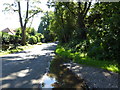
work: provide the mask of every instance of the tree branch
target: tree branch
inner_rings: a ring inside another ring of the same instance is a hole
[[[25,19],[24,28],[26,28],[26,25],[28,21],[28,17],[29,5],[29,0],[27,2],[27,8],[26,15]]]
[[[40,10],[34,13],[30,16],[29,15],[28,20],[34,16],[35,15],[39,13],[40,12],[42,12],[42,10]]]
[[[83,12],[82,10],[82,15],[84,13],[87,7],[87,2],[85,2]]]
[[[21,9],[20,2],[18,2],[18,9],[19,17],[21,28],[23,28],[23,25],[21,13]]]
[[[81,8],[81,2],[79,0],[78,5],[79,10],[83,10]]]
[[[76,17],[75,13],[71,10],[67,4],[66,2],[65,5],[72,14]]]
[[[83,17],[85,17],[87,13],[90,8],[91,4],[91,2],[89,2],[89,4],[85,12]]]

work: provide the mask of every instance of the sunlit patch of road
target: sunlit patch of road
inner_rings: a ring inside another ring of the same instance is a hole
[[[0,78],[0,83],[2,80],[2,88],[27,88],[38,87],[38,85],[40,81],[41,78],[48,68],[49,64],[49,63],[52,59],[54,55],[54,51],[57,44],[55,43],[49,43],[45,44],[39,45],[34,45],[34,48],[17,53],[6,55],[0,58],[2,58],[2,78]]]

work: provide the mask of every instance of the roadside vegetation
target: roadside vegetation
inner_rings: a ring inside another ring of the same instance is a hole
[[[5,33],[2,33],[2,51],[10,50],[13,49],[11,48],[16,49],[17,46],[22,45],[32,44],[36,44],[39,42],[48,42],[59,41],[59,44],[56,50],[56,53],[61,56],[65,58],[71,59],[72,61],[77,63],[82,64],[93,66],[100,68],[106,69],[115,72],[120,72],[119,68],[119,64],[120,48],[119,49],[120,43],[120,34],[119,36],[120,30],[120,18],[119,14],[120,10],[120,2],[95,2],[94,4],[91,2],[50,2],[50,0],[47,4],[49,8],[54,7],[55,8],[53,12],[51,11],[44,12],[44,16],[42,18],[41,16],[41,21],[38,28],[38,31],[34,30],[34,28],[26,28],[26,24],[29,22],[28,14],[32,13],[34,15],[40,12],[42,12],[40,8],[34,12],[30,11],[29,13],[29,0],[27,2],[27,6],[25,22],[25,26],[21,25],[21,27],[17,30],[16,35],[9,35]],[[17,1],[19,14],[21,13],[19,9],[20,9],[20,1]]]
[[[57,39],[59,42],[59,44],[56,50],[56,53],[61,56],[65,58],[69,58],[70,59],[74,62],[81,64],[92,66],[109,70],[115,72],[120,72],[119,67],[119,61],[120,47],[119,49],[120,43],[119,45],[120,37],[119,33],[120,25],[119,26],[120,20],[119,14],[120,10],[120,2],[114,2],[116,3],[110,2],[98,2],[94,4],[90,3],[92,2],[87,2],[83,3],[79,2],[74,3],[72,2],[58,2],[56,3],[51,3],[51,7],[55,7],[55,11],[53,15],[52,14],[52,18],[48,27],[49,30],[54,33],[57,38]]]
[[[33,47],[32,45],[35,44],[39,44],[40,45],[42,41],[42,40],[44,37],[41,33],[37,33],[37,31],[33,28],[27,28],[26,31],[26,45],[24,46],[23,47],[21,43],[22,39],[22,33],[20,28],[19,28],[17,29],[16,30],[16,34],[15,35],[11,35],[7,33],[3,32],[0,32],[2,44],[1,46],[2,46],[0,53],[0,57],[2,55],[6,55],[6,54],[18,52],[22,51],[26,49],[29,49]]]
[[[118,67],[118,63],[114,61],[104,60],[100,60],[88,57],[86,54],[78,52],[71,52],[74,50],[68,49],[66,47],[66,49],[63,47],[59,45],[56,50],[57,51],[55,51],[59,58],[59,56],[60,56],[69,61],[71,60],[72,61],[76,63],[83,64],[89,66],[91,66],[104,69],[115,72],[120,73],[120,71]]]

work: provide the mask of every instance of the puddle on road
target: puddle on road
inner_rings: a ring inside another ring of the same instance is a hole
[[[56,82],[56,81],[55,77],[50,77],[48,73],[46,73],[42,78],[42,82],[40,82],[40,88],[53,88],[52,84]]]
[[[79,77],[75,76],[75,74],[68,69],[67,70],[66,66],[63,66],[61,61],[63,60],[53,59],[53,61],[51,63],[50,71],[49,73],[44,75],[40,84],[40,87],[43,88],[76,88],[85,89],[87,88],[84,82],[84,80]]]

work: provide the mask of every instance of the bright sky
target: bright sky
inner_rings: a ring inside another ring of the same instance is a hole
[[[0,0],[0,31],[8,27],[8,28],[13,29],[20,27],[19,19],[17,11],[16,13],[11,13],[5,12],[7,13],[2,12],[2,11],[4,8],[3,4],[6,3],[11,3],[15,0]],[[44,15],[41,13],[37,15],[36,15],[33,21],[32,26],[33,27],[37,30],[40,22],[40,20],[41,22],[40,17]],[[49,10],[47,11],[52,10],[52,11],[55,9],[51,8],[53,9],[48,9],[47,5],[46,4],[47,0],[39,0],[41,1],[40,8],[44,11],[45,11]],[[22,4],[21,2],[22,9],[26,9],[24,1]]]

